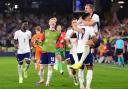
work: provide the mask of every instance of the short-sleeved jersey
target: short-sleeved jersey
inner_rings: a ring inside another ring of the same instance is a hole
[[[68,30],[67,30],[65,38],[68,39],[70,39],[72,32],[73,34],[73,29],[72,28],[68,28]]]
[[[86,43],[90,38],[91,37],[95,35],[94,28],[91,26],[79,25],[78,27],[83,29],[85,33],[83,34],[79,32],[76,32],[78,40],[77,51],[77,53],[81,53],[84,52],[84,48],[86,44]]]
[[[58,39],[59,35],[60,37],[60,32],[56,31],[51,31],[53,30],[46,29],[44,33],[44,39],[43,43],[40,47],[42,48],[42,51],[47,52],[55,52],[56,48],[56,43]]]
[[[65,39],[66,39],[70,40],[71,43],[71,34],[74,32],[77,32],[75,31],[71,28],[68,28],[67,32],[66,33]],[[71,51],[71,48],[70,48],[66,46],[66,51]]]
[[[19,30],[15,32],[14,37],[15,40],[18,40],[18,48],[17,53],[19,54],[23,54],[29,52],[30,52],[30,45],[29,41],[31,38],[31,32],[28,30],[25,31],[27,32],[24,32],[20,30]]]
[[[37,49],[41,49],[40,48],[37,44],[34,43],[39,40],[43,40],[44,38],[43,33],[38,33],[34,35],[33,35],[31,40],[32,42],[32,46]]]
[[[116,48],[119,49],[123,49],[124,45],[124,41],[122,39],[118,39],[117,41],[116,39]]]
[[[100,22],[99,17],[97,14],[93,14],[92,19],[93,20],[97,23],[93,26],[94,27],[94,31],[97,32],[98,32],[98,27],[97,22],[98,24]]]
[[[72,36],[71,36],[73,32],[76,33],[76,31],[75,31],[71,28],[70,27],[67,31],[66,35],[66,39],[69,39],[71,46],[70,50],[70,54],[73,54],[71,53],[78,51],[76,50],[77,46],[76,48],[77,44],[77,38],[72,38]]]
[[[64,41],[65,36],[65,32],[61,32],[56,44],[56,48],[64,48],[64,43],[61,42]]]

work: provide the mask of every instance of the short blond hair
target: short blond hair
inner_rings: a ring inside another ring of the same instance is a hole
[[[37,31],[41,31],[41,27],[40,26],[36,26],[35,29]]]

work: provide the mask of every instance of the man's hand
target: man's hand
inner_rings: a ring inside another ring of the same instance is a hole
[[[73,24],[72,28],[75,30],[77,30],[78,29],[77,24]]]
[[[14,46],[17,50],[19,46],[18,45],[18,40],[14,40]]]
[[[86,44],[90,46],[91,47],[95,46],[94,45],[94,44],[93,40],[88,40]]]

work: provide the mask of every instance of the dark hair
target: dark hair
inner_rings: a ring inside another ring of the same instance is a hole
[[[78,19],[76,18],[72,18],[71,21],[76,20]]]
[[[70,27],[72,25],[72,21],[75,20],[77,20],[77,18],[73,17],[70,22]]]
[[[82,17],[83,20],[91,14],[87,13],[84,13],[83,12]]]
[[[29,22],[26,20],[22,20],[22,23]]]

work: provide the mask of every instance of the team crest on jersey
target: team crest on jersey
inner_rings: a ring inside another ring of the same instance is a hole
[[[29,37],[29,34],[27,34],[27,37]]]

